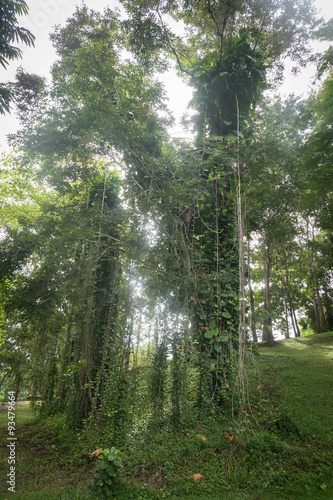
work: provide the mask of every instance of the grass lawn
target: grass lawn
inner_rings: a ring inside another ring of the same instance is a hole
[[[64,455],[55,445],[35,421],[30,405],[16,406],[16,444],[15,448],[16,486],[16,494],[8,490],[7,478],[5,476],[9,472],[7,440],[8,434],[7,430],[8,412],[0,411],[0,438],[1,447],[0,468],[2,472],[0,486],[0,499],[43,498],[61,498],[62,490],[68,485],[75,485],[76,489],[90,474],[91,464],[89,469],[85,463],[73,465],[72,460],[67,451]],[[73,496],[67,498],[82,498],[79,496]]]
[[[139,435],[130,439],[124,453],[124,483],[118,495],[119,499],[153,499],[164,498],[172,500],[192,499],[208,500],[212,499],[273,500],[333,499],[333,334],[329,333],[278,342],[274,348],[258,347],[258,355],[248,361],[249,395],[248,419],[244,422],[233,420],[221,414],[203,421],[195,420],[177,432],[165,431],[147,436]],[[5,476],[8,472],[7,423],[7,412],[0,412],[1,457],[0,462],[1,477],[0,499],[75,499],[86,500],[100,498],[91,489],[91,475],[94,465],[81,456],[83,451],[77,443],[62,443],[44,427],[37,423],[29,406],[18,406],[16,410],[16,493],[8,492]],[[193,473],[205,476],[199,481],[193,481]],[[101,443],[92,443],[91,451]]]

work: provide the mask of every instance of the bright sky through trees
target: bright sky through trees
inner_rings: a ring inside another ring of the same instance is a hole
[[[67,18],[71,16],[75,9],[75,6],[79,4],[78,0],[32,0],[28,1],[29,9],[29,15],[21,18],[22,25],[31,31],[36,37],[35,48],[22,45],[23,55],[22,60],[12,61],[7,70],[0,68],[0,81],[14,81],[16,69],[21,65],[26,71],[43,76],[47,76],[56,56],[49,39],[49,35],[55,25],[64,25]],[[181,137],[186,136],[179,123],[179,119],[186,110],[191,94],[189,87],[182,82],[172,71],[162,77],[169,96],[169,106],[172,110],[176,119],[176,124],[171,131],[172,136]],[[294,93],[299,95],[308,93],[311,87],[311,81],[314,71],[313,67],[307,68],[295,77],[290,73],[292,65],[286,64],[285,81],[280,90],[282,94]],[[0,151],[7,149],[6,135],[16,131],[18,124],[13,110],[11,115],[0,116]],[[101,12],[107,5],[111,8],[121,8],[117,0],[109,1],[105,0],[85,0],[86,6]],[[333,17],[333,3],[329,0],[315,0],[315,4],[320,14],[327,20]]]

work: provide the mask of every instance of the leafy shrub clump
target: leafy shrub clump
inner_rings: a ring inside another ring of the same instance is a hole
[[[119,489],[120,483],[120,473],[123,467],[123,457],[121,451],[113,447],[110,449],[104,449],[97,458],[99,462],[93,472],[94,484],[95,489],[106,498],[110,498]]]

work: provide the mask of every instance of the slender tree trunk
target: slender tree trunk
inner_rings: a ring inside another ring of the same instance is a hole
[[[15,383],[15,401],[16,403],[19,393],[20,386],[22,379],[22,377],[20,369],[20,364],[17,369],[17,373]]]
[[[329,331],[333,330],[333,303],[332,299],[329,295],[327,290],[325,287],[324,301],[326,312],[326,322],[327,328]]]
[[[322,302],[317,286],[313,286],[313,294],[312,298],[314,310],[316,327],[316,332],[319,333],[326,331],[326,323],[322,305]]]
[[[287,288],[288,287],[284,286],[284,292],[285,310],[285,315],[286,327],[285,338],[288,339],[290,338],[289,329],[288,305],[287,292]]]
[[[300,332],[298,324],[296,315],[295,310],[292,304],[292,310],[294,318],[295,327],[296,329],[295,333],[295,337],[300,337]]]
[[[258,340],[256,330],[256,321],[255,312],[254,297],[250,273],[249,274],[248,278],[249,292],[250,299],[251,315],[251,327],[252,337],[254,342],[258,342]]]
[[[314,292],[313,293],[312,300],[313,304],[315,320],[316,328],[316,333],[320,333],[320,325],[318,311],[317,307],[316,298]]]
[[[286,331],[285,338],[288,339],[290,338],[289,331],[288,309],[288,297],[289,277],[289,256],[287,252],[286,261],[286,265],[285,270],[286,274],[284,286],[285,309],[286,317]]]
[[[264,306],[264,310],[266,314],[263,327],[263,341],[267,341],[266,342],[268,346],[272,346],[274,343],[274,339],[272,329],[272,313],[270,293],[270,282],[272,262],[272,258],[270,246],[268,245],[266,249],[266,256],[265,263],[266,267],[265,272]]]
[[[127,374],[129,370],[130,359],[131,347],[132,337],[133,331],[134,317],[133,312],[133,308],[131,308],[131,312],[130,323],[128,331],[128,338],[126,351],[125,366],[125,373]]]
[[[133,367],[135,368],[137,367],[138,357],[139,347],[141,339],[141,323],[142,319],[141,312],[139,318],[138,322],[138,326],[136,334],[136,345],[133,357]]]
[[[61,371],[60,373],[58,386],[56,392],[56,398],[58,399],[58,403],[60,406],[64,398],[64,392],[65,388],[64,379],[64,373],[68,359],[70,343],[71,330],[73,322],[73,303],[72,306],[71,311],[67,326],[67,331],[65,345],[62,355]]]
[[[298,325],[294,307],[291,299],[289,299],[290,314],[291,316],[294,333],[295,338],[298,337],[300,337],[300,331]]]
[[[323,309],[321,296],[320,296],[318,288],[316,288],[316,295],[318,307],[319,317],[320,328],[321,332],[325,332],[326,330],[326,323]]]

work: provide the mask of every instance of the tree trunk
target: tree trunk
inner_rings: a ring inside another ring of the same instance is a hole
[[[316,298],[314,294],[313,293],[312,299],[314,311],[315,320],[316,328],[316,333],[320,333],[320,327],[319,316],[317,307]]]
[[[288,311],[288,307],[287,292],[287,288],[285,285],[284,289],[284,293],[285,309],[286,330],[285,334],[285,338],[288,339],[290,338],[289,331],[289,326]]]
[[[295,337],[300,337],[300,332],[296,316],[295,310],[292,304],[292,310],[294,318],[295,327],[296,329],[295,333]]]
[[[322,305],[322,302],[317,286],[314,286],[313,289],[313,297],[312,297],[314,309],[315,318],[316,326],[316,332],[319,333],[326,331],[326,323]]]
[[[327,289],[325,288],[324,300],[326,312],[326,322],[327,328],[330,332],[331,331],[333,330],[333,303],[332,299],[328,293]]]
[[[291,302],[291,298],[289,301],[290,311],[294,333],[295,338],[298,337],[300,337],[300,331],[298,325],[296,316],[292,301]]]
[[[325,332],[326,330],[326,323],[324,314],[322,304],[321,296],[320,296],[318,288],[316,288],[316,295],[318,307],[319,317],[320,328],[321,332]]]
[[[251,281],[250,272],[249,274],[248,280],[249,290],[250,301],[251,313],[251,327],[252,337],[254,342],[258,342],[258,340],[256,330],[256,319],[255,315],[254,296]]]
[[[130,361],[131,347],[133,330],[134,320],[133,308],[132,307],[130,319],[130,324],[128,330],[128,335],[126,352],[125,363],[125,373],[128,374]]]
[[[18,371],[16,378],[15,396],[15,401],[16,403],[19,393],[19,391],[22,378],[20,371]]]
[[[272,258],[271,251],[269,246],[267,246],[266,251],[266,257],[265,262],[266,266],[265,273],[264,306],[265,316],[263,328],[263,341],[267,341],[266,342],[268,346],[272,346],[274,343],[274,339],[272,329],[272,312],[270,294],[270,281],[272,262]]]

